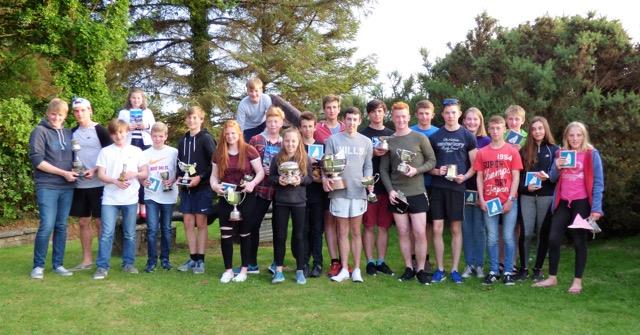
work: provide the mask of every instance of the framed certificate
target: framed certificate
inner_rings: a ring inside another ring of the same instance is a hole
[[[503,207],[501,203],[499,198],[494,198],[486,202],[487,206],[487,212],[490,217],[497,215],[502,214],[503,210]]]
[[[536,187],[541,187],[542,180],[536,176],[536,172],[528,172],[526,173],[525,182],[525,186],[528,186],[533,184]]]
[[[161,179],[160,179],[153,177],[149,177],[150,185],[144,188],[146,189],[153,192],[156,192],[159,188],[161,184]]]
[[[478,195],[477,191],[470,190],[466,190],[465,193],[465,204],[468,205],[476,205],[478,199]]]
[[[222,183],[221,184],[224,192],[227,192],[228,189],[231,189],[231,191],[235,191],[238,185],[224,182]]]
[[[324,154],[324,146],[319,144],[312,144],[308,146],[308,156],[317,160],[320,160]]]
[[[516,132],[512,130],[508,130],[510,131],[508,132],[505,139],[508,143],[516,145],[519,145],[523,137],[519,132]]]
[[[565,164],[561,165],[561,167],[566,168],[575,168],[576,166],[576,158],[577,152],[574,150],[561,150],[560,153],[560,157],[564,159],[565,159]]]

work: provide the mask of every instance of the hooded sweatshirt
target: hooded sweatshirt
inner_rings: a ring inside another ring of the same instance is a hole
[[[196,163],[196,174],[191,176],[192,177],[199,175],[201,179],[199,184],[195,187],[189,189],[195,191],[200,191],[210,187],[209,180],[211,172],[212,164],[211,165],[212,156],[216,149],[216,144],[212,136],[204,127],[201,131],[194,136],[191,136],[189,131],[179,140],[177,148],[178,150],[178,162],[182,162],[188,164]],[[177,166],[177,176],[179,177],[183,176],[185,172],[180,170]]]
[[[72,171],[73,153],[71,149],[71,131],[65,128],[59,129],[54,129],[46,119],[43,119],[31,133],[29,143],[29,155],[34,171],[34,181],[37,188],[68,189],[75,188],[75,182],[68,182],[64,177],[57,175],[45,172],[37,168],[43,161],[63,170]]]

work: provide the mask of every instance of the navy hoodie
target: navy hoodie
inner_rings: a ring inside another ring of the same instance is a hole
[[[58,175],[45,172],[37,168],[43,161],[63,170],[72,171],[73,154],[71,147],[71,131],[65,128],[59,129],[54,129],[46,119],[43,119],[31,133],[29,143],[29,155],[34,171],[34,180],[36,188],[65,189],[71,189],[75,187],[75,182],[69,182],[63,177]]]
[[[200,175],[201,179],[200,183],[195,187],[189,190],[199,191],[210,187],[209,179],[210,177],[212,165],[212,156],[216,149],[216,143],[212,136],[204,127],[201,131],[194,136],[191,136],[189,131],[179,140],[177,148],[178,150],[178,161],[189,164],[196,163],[196,175]],[[184,172],[177,168],[177,176],[183,176]]]

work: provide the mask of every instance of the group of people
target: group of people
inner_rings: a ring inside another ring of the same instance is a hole
[[[45,117],[31,134],[30,149],[41,221],[35,242],[32,278],[42,279],[49,238],[53,232],[53,272],[65,276],[93,267],[91,241],[91,218],[95,218],[100,235],[94,280],[108,276],[116,217],[120,210],[124,235],[122,271],[135,274],[135,214],[146,216],[148,227],[148,258],[144,271],[153,273],[159,261],[164,270],[173,268],[169,259],[171,215],[178,198],[190,256],[177,270],[204,274],[209,215],[215,211],[219,219],[221,247],[224,269],[220,283],[242,282],[260,270],[257,260],[260,227],[267,210],[272,207],[273,261],[269,267],[273,283],[285,282],[284,265],[289,220],[292,224],[291,250],[296,263],[295,280],[299,285],[323,274],[323,235],[331,258],[327,272],[332,281],[364,282],[360,257],[364,249],[366,275],[395,275],[385,261],[390,228],[395,222],[405,269],[398,279],[427,285],[451,279],[457,285],[473,275],[483,279],[483,284],[490,285],[501,279],[506,286],[531,277],[537,287],[556,286],[560,247],[568,227],[576,251],[575,274],[568,292],[581,293],[589,229],[575,223],[581,220],[597,220],[603,215],[602,200],[604,190],[602,159],[590,142],[585,124],[572,121],[564,131],[561,145],[556,145],[547,120],[539,115],[530,120],[527,132],[523,129],[525,110],[517,105],[508,106],[503,117],[495,114],[485,124],[482,112],[473,106],[462,113],[458,99],[444,99],[441,115],[445,123],[440,129],[432,124],[436,109],[428,99],[415,104],[416,125],[410,126],[410,107],[402,101],[391,105],[392,130],[386,127],[387,107],[380,99],[367,103],[368,126],[358,131],[364,117],[358,108],[349,106],[340,122],[340,98],[331,94],[322,100],[324,120],[319,122],[312,112],[293,114],[279,107],[263,90],[263,83],[256,77],[247,82],[247,97],[240,102],[236,119],[223,123],[218,141],[203,127],[205,111],[194,105],[185,112],[187,131],[174,148],[167,145],[167,125],[154,121],[141,90],[132,90],[125,109],[105,128],[91,120],[91,104],[85,99],[77,98],[70,104],[78,126],[70,131],[63,126],[69,106],[60,99],[51,100]],[[83,261],[71,270],[63,267],[67,215],[79,216]],[[445,271],[443,229],[447,222],[451,232],[451,265]],[[240,241],[241,266],[233,268],[234,237]],[[532,241],[537,235],[537,257],[530,273],[529,257]],[[542,267],[547,253],[549,257],[548,278],[544,278]],[[432,242],[436,265],[431,265],[428,241]],[[341,165],[339,174],[323,165]],[[488,271],[484,271],[485,249],[488,253]],[[158,234],[161,238],[160,256],[156,248]],[[295,166],[294,172],[280,167],[287,164]],[[465,267],[459,271],[463,248]],[[86,168],[77,170],[77,160]]]

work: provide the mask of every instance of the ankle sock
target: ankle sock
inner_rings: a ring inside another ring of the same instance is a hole
[[[384,263],[384,258],[379,258],[377,261],[377,265],[380,265]]]

